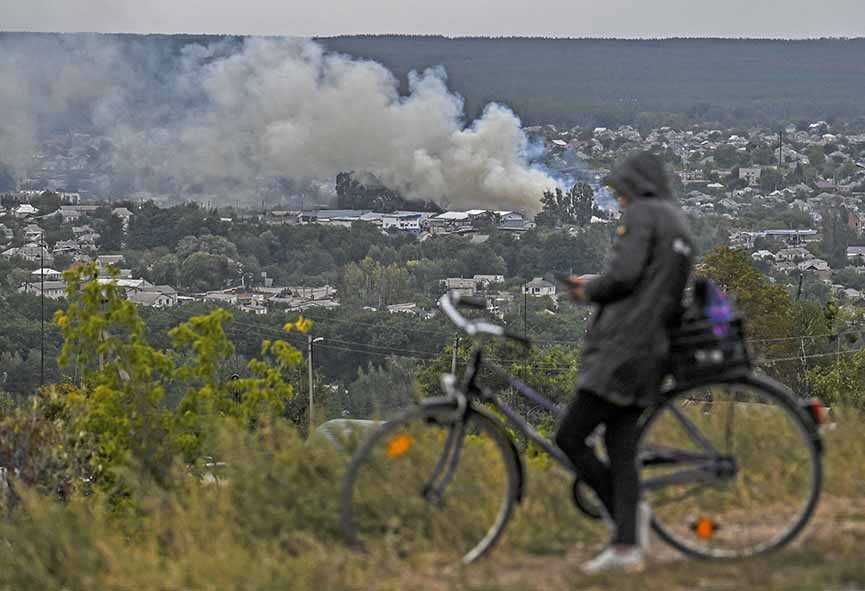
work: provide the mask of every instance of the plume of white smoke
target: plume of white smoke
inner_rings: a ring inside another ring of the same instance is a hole
[[[436,68],[410,76],[408,96],[399,96],[397,79],[379,63],[324,53],[319,45],[306,41],[249,40],[241,52],[210,64],[200,79],[211,107],[182,130],[181,140],[185,157],[179,160],[181,177],[200,177],[278,175],[294,177],[333,178],[339,171],[352,170],[373,173],[386,185],[410,196],[467,206],[536,208],[543,191],[557,183],[544,173],[530,168],[523,157],[527,142],[518,118],[507,108],[492,103],[475,123],[464,128],[462,99],[447,90],[445,71]]]
[[[326,52],[319,44],[304,40],[248,39],[239,46],[231,42],[186,46],[170,72],[156,71],[161,59],[133,51],[118,52],[109,40],[88,37],[76,51],[90,55],[83,65],[64,63],[65,76],[49,82],[51,100],[39,110],[63,110],[83,97],[91,100],[90,124],[112,140],[113,173],[138,178],[158,176],[172,178],[181,193],[191,187],[204,187],[210,195],[251,193],[265,179],[275,177],[333,181],[337,173],[350,170],[372,174],[407,197],[432,199],[450,206],[537,209],[542,192],[557,183],[541,170],[531,169],[526,160],[527,139],[514,112],[492,103],[475,122],[465,124],[462,99],[447,88],[445,71],[435,68],[410,75],[408,95],[400,96],[398,80],[381,64]],[[0,128],[0,135],[22,137],[28,135],[26,130]]]

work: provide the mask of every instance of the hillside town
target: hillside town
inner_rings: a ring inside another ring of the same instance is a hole
[[[566,187],[582,181],[593,187],[594,203],[590,224],[612,224],[618,215],[601,180],[616,161],[632,151],[647,149],[660,154],[672,170],[680,203],[692,218],[714,220],[725,228],[724,241],[733,248],[748,250],[754,262],[774,279],[795,284],[804,275],[818,279],[832,296],[852,306],[865,301],[865,240],[862,236],[865,208],[865,134],[846,134],[821,121],[789,127],[779,132],[763,130],[674,129],[663,127],[643,133],[632,127],[581,129],[560,129],[550,124],[526,129],[531,141],[543,145],[543,154],[535,164],[552,173]],[[80,172],[87,167],[75,165],[78,143],[89,139],[77,134],[40,155],[42,174],[21,183],[28,187],[4,194],[0,214],[0,257],[19,261],[31,276],[20,281],[19,291],[56,299],[64,296],[62,270],[72,264],[94,261],[105,281],[113,278],[131,301],[140,306],[168,307],[192,301],[217,303],[264,315],[274,306],[292,311],[340,306],[338,288],[330,284],[278,285],[263,272],[253,279],[241,274],[237,283],[206,292],[192,292],[177,285],[160,285],[133,274],[123,261],[124,234],[135,219],[135,210],[154,196],[119,195],[108,201],[87,198],[87,191],[58,187],[67,168]],[[257,222],[263,226],[304,225],[351,228],[355,224],[368,224],[384,233],[410,235],[421,244],[432,237],[458,236],[480,245],[494,232],[518,237],[539,228],[533,212],[483,209],[430,211],[316,208],[308,209],[222,207],[217,212],[221,224]],[[527,278],[506,292],[496,287],[506,279],[493,274],[495,281],[484,275],[441,279],[439,288],[488,296],[490,310],[498,312],[519,293],[556,299],[556,285],[551,276]],[[387,302],[388,311],[418,313],[419,302]],[[554,224],[571,233],[583,231],[579,224]],[[109,241],[101,235],[112,229],[120,234]]]

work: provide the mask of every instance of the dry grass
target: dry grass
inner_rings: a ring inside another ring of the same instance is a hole
[[[403,557],[389,544],[374,545],[366,555],[344,549],[337,531],[337,487],[345,459],[324,447],[309,447],[288,426],[268,426],[254,436],[229,430],[223,435],[220,454],[228,465],[217,484],[202,486],[196,478],[182,477],[182,484],[169,491],[145,486],[140,492],[140,510],[134,515],[109,514],[98,498],[75,499],[64,506],[31,493],[24,494],[24,503],[0,524],[0,589],[12,591],[248,590],[437,589],[493,590],[542,589],[763,589],[770,590],[849,589],[865,587],[865,477],[865,442],[860,415],[840,414],[835,428],[827,433],[825,498],[812,524],[792,547],[767,557],[733,563],[716,563],[686,560],[656,541],[647,571],[640,575],[616,575],[587,579],[579,574],[578,565],[604,544],[603,528],[580,517],[571,505],[566,480],[539,464],[530,466],[528,495],[499,546],[490,557],[469,568],[442,568],[436,561],[416,556]]]

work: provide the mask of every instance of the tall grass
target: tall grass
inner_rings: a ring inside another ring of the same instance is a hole
[[[338,489],[346,458],[326,445],[309,446],[290,425],[280,421],[264,424],[254,433],[226,422],[219,429],[217,454],[225,466],[204,466],[197,472],[177,463],[171,488],[141,480],[134,511],[118,512],[103,496],[74,496],[62,502],[16,482],[20,502],[0,521],[0,589],[9,591],[78,590],[254,590],[403,589],[411,587],[409,568],[424,568],[383,543],[372,545],[364,555],[345,549],[338,530]],[[582,518],[571,505],[567,479],[541,461],[529,460],[528,493],[496,553],[505,556],[515,553],[561,555],[574,545],[598,545],[604,541],[604,527]],[[826,434],[827,498],[861,498],[865,492],[865,440],[861,433],[862,417],[853,412],[836,414],[836,427]]]

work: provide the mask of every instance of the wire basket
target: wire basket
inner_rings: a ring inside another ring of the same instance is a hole
[[[744,337],[743,322],[739,317],[728,322],[718,323],[703,319],[698,321],[685,321],[678,330],[671,332],[670,353],[671,371],[677,382],[687,383],[717,378],[724,378],[751,372],[752,365]]]

